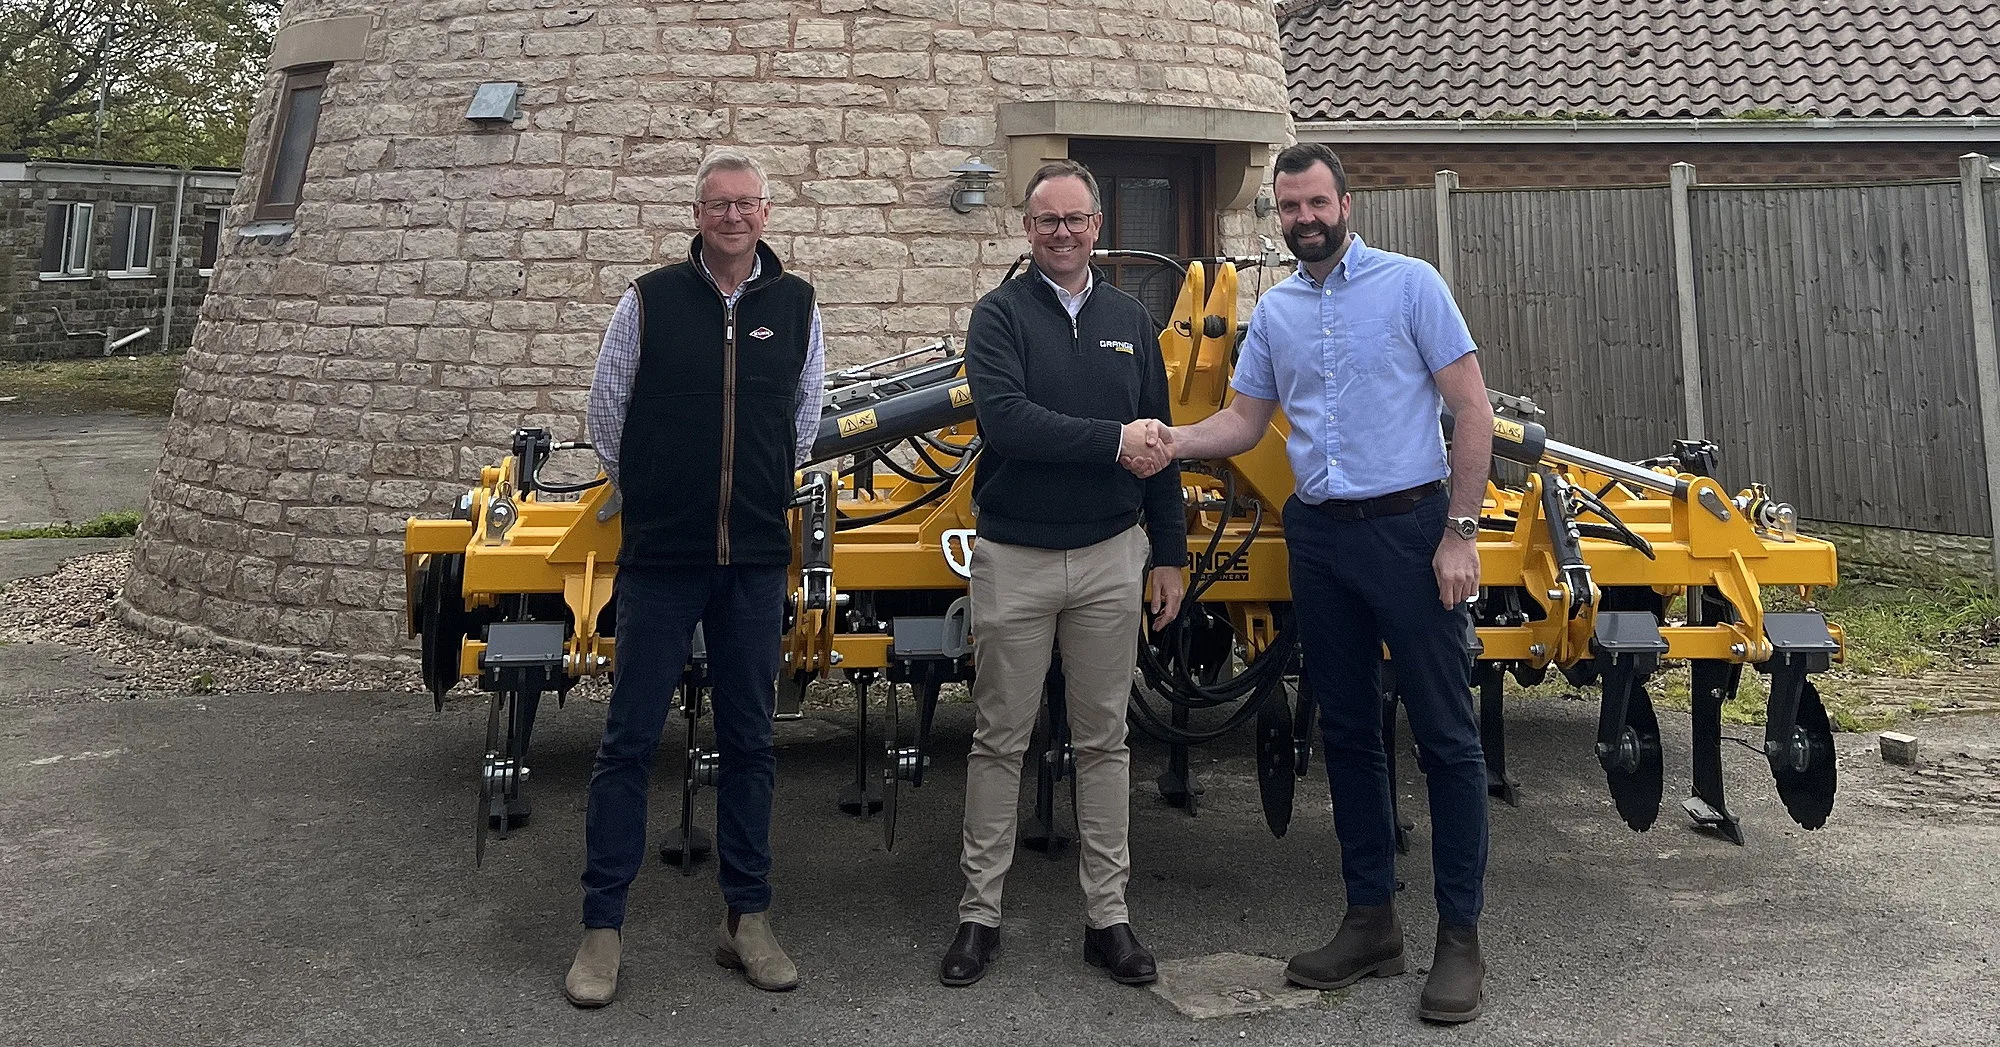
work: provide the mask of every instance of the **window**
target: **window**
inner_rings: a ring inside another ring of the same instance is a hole
[[[1145,250],[1182,259],[1209,255],[1213,220],[1213,160],[1210,147],[1159,142],[1071,142],[1070,156],[1090,168],[1098,180],[1105,215],[1098,248]],[[1179,291],[1180,279],[1175,269],[1138,259],[1112,258],[1102,264],[1114,284],[1138,297],[1164,325]]]
[[[288,73],[277,108],[258,206],[253,218],[260,220],[287,220],[295,216],[311,150],[316,136],[317,122],[326,79],[326,68]]]
[[[111,243],[112,255],[107,265],[107,274],[113,276],[143,276],[151,274],[152,269],[154,221],[156,209],[150,205],[114,204]]]
[[[203,218],[198,269],[199,275],[207,276],[212,274],[215,267],[219,251],[223,213],[220,209],[209,209]]]
[[[84,277],[89,275],[89,245],[94,205],[87,203],[52,203],[47,206],[40,269],[42,278]]]

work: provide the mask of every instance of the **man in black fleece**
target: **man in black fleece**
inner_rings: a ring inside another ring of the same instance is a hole
[[[1154,321],[1138,300],[1106,282],[1089,264],[1102,216],[1095,178],[1079,163],[1044,165],[1029,182],[1024,223],[1034,260],[1027,273],[981,298],[970,323],[965,364],[984,443],[973,482],[978,537],[971,560],[977,725],[969,760],[961,862],[967,883],[959,908],[960,926],[939,970],[945,985],[968,985],[981,978],[998,944],[1002,885],[1013,856],[1022,762],[1042,698],[1053,643],[1059,643],[1076,768],[1081,879],[1086,902],[1085,959],[1128,985],[1156,980],[1155,960],[1131,929],[1124,896],[1131,869],[1128,848],[1130,765],[1126,721],[1149,559],[1156,628],[1178,615],[1187,551],[1178,469],[1164,463],[1165,448],[1147,443],[1151,420],[1168,418],[1167,384]],[[1143,481],[1120,463],[1155,473]]]

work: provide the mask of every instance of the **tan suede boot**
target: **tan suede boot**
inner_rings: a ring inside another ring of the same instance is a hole
[[[769,991],[786,991],[799,985],[798,969],[778,944],[771,930],[767,912],[735,916],[736,927],[732,934],[730,917],[726,915],[719,929],[715,959],[718,964],[743,971],[747,980],[755,987]]]
[[[564,993],[572,1004],[581,1008],[599,1008],[611,1002],[615,993],[620,962],[620,932],[614,928],[588,928],[565,980]]]

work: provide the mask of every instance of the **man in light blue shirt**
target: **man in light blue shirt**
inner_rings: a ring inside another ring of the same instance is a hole
[[[1177,458],[1218,458],[1243,453],[1261,440],[1280,405],[1293,426],[1286,450],[1295,476],[1295,494],[1283,510],[1293,596],[1312,693],[1320,712],[1349,910],[1329,944],[1293,957],[1285,973],[1295,983],[1323,990],[1405,971],[1403,933],[1395,906],[1394,823],[1378,686],[1381,646],[1388,646],[1428,782],[1439,924],[1436,955],[1417,1010],[1425,1020],[1463,1023],[1483,1010],[1483,965],[1477,935],[1487,851],[1486,770],[1469,688],[1468,603],[1478,589],[1477,519],[1490,467],[1492,418],[1472,338],[1440,275],[1427,262],[1369,247],[1347,229],[1352,203],[1338,157],[1324,145],[1307,142],[1279,153],[1274,188],[1285,239],[1302,267],[1257,302],[1231,383],[1235,394],[1225,409],[1192,427],[1161,427],[1158,436]],[[1440,409],[1448,405],[1458,422],[1449,455],[1441,434]]]

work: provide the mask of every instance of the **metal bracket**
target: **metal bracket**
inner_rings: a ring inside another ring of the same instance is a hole
[[[891,620],[891,656],[898,660],[925,658],[960,659],[971,653],[970,635],[970,608],[968,598],[960,597],[951,605],[945,616],[899,616]]]
[[[1807,672],[1823,671],[1830,667],[1832,657],[1840,652],[1841,646],[1833,637],[1823,614],[1815,611],[1802,612],[1768,613],[1764,616],[1764,631],[1773,651],[1773,659],[1758,668],[1769,673],[1776,663],[1800,667]]]
[[[485,671],[525,668],[542,668],[562,670],[565,660],[565,624],[561,622],[499,622],[488,625],[485,649],[480,656],[480,668]]]
[[[1620,656],[1625,655],[1661,655],[1670,650],[1660,631],[1658,621],[1649,611],[1599,611],[1596,616],[1592,647],[1600,655]]]

